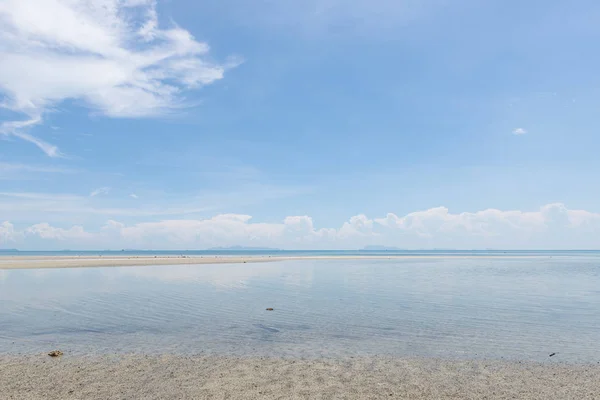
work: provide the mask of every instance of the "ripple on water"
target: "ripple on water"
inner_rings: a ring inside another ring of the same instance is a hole
[[[500,357],[527,360],[547,360],[550,353],[559,353],[552,360],[595,362],[600,360],[600,290],[600,258],[570,257],[507,259],[484,259],[338,260],[298,261],[245,265],[176,266],[47,270],[40,274],[35,270],[5,270],[0,286],[0,352],[44,352],[50,343],[75,352],[157,352],[323,356],[334,357],[371,354],[420,355],[439,357]],[[273,307],[276,311],[266,312],[265,307]]]

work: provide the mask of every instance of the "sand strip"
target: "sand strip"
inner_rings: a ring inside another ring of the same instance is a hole
[[[396,359],[366,358],[343,360],[291,360],[260,358],[242,358],[163,356],[102,356],[50,358],[46,355],[33,356],[0,356],[0,398],[6,399],[342,399],[485,399],[596,400],[600,398],[600,365],[578,366],[558,364],[537,364],[471,361],[445,361],[426,359]]]
[[[0,257],[0,269],[27,269],[50,268],[71,268],[94,267],[110,267],[133,266],[160,265],[207,264],[242,263],[275,261],[275,258],[261,257],[183,257],[169,256],[171,257],[162,256],[117,256],[101,257],[83,256],[81,257],[71,256],[66,257],[60,256],[38,257],[17,256],[13,257]]]
[[[515,258],[540,258],[540,256],[485,256],[407,255],[385,256],[263,256],[243,256],[238,256],[4,256],[0,257],[0,269],[27,269],[50,268],[111,267],[156,265],[209,264],[244,263],[268,262],[292,260],[368,260],[445,259],[481,259],[500,258],[504,259]]]

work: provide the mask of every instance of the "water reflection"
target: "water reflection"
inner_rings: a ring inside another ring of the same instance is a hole
[[[484,259],[361,260],[295,261],[273,263],[165,266],[47,270],[0,270],[0,352],[44,351],[52,344],[73,352],[164,351],[168,352],[302,356],[338,356],[362,354],[390,354],[453,357],[502,357],[544,361],[551,352],[558,352],[561,360],[580,361],[600,361],[600,351],[596,345],[600,338],[600,284],[599,265],[596,258],[566,257],[549,259]],[[266,307],[276,308],[273,312],[264,311]]]
[[[103,269],[103,273],[108,277],[114,278],[121,277],[131,277],[150,280],[156,280],[168,283],[204,283],[224,288],[245,287],[254,278],[268,280],[279,277],[285,285],[293,285],[309,286],[312,279],[312,269],[292,269],[288,271],[283,271],[278,263],[252,263],[254,264],[207,265],[191,266],[187,265],[177,266],[165,266],[134,268],[123,268]]]

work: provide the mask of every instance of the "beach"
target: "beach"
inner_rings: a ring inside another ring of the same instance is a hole
[[[418,358],[414,359],[375,357],[338,360],[216,357],[160,355],[153,356],[147,355],[65,356],[54,358],[42,354],[25,356],[1,356],[0,391],[4,399],[215,399],[447,399],[596,400],[600,397],[600,365],[577,365],[491,361],[456,361]]]
[[[236,256],[62,255],[58,256],[1,256],[0,262],[0,399],[439,399],[600,400],[600,356],[597,306],[600,302],[596,259],[587,257],[437,256]],[[57,349],[65,354],[51,358],[47,353]]]

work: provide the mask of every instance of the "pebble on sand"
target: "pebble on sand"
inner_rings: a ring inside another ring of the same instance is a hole
[[[55,350],[50,352],[47,354],[51,357],[58,357],[63,355],[63,352],[59,350]]]
[[[272,311],[275,309],[271,308],[266,308],[267,311]]]

